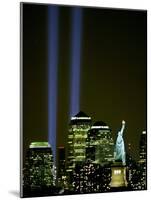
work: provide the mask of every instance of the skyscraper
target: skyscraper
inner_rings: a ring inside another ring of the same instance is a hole
[[[94,124],[90,129],[88,132],[88,135],[86,141],[87,147],[86,151],[86,155],[87,159],[94,163],[101,164],[109,163],[113,162],[114,158],[114,144],[113,139],[111,134],[111,130],[107,124],[101,121],[99,121],[95,123]]]
[[[146,131],[143,131],[141,135],[140,142],[140,148],[139,159],[140,163],[146,163],[147,157],[147,138]]]
[[[67,179],[65,167],[65,148],[64,146],[60,146],[59,148],[58,146],[58,160],[57,175],[57,182],[58,186],[64,189],[66,189],[67,185]]]
[[[84,162],[86,159],[86,143],[87,133],[91,126],[91,117],[90,117],[83,112],[80,111],[78,114],[73,117],[71,117],[71,120],[69,125],[69,129],[67,147],[67,170],[68,172],[72,172],[74,167],[75,167],[75,164],[79,162]]]
[[[146,189],[147,183],[147,138],[146,131],[143,131],[140,138],[140,146],[139,161],[139,167],[141,171],[141,189]]]
[[[128,146],[126,156],[126,163],[127,169],[126,173],[127,177],[128,185],[132,187],[133,183],[132,184],[133,173],[136,167],[135,168],[135,163],[133,159],[132,160],[131,147],[131,143],[128,143]]]
[[[55,185],[55,168],[53,163],[53,159],[52,152],[51,148],[48,142],[34,142],[32,143],[31,143],[27,152],[25,163],[24,174],[24,186],[25,188],[29,188],[31,190],[41,190],[41,188],[46,187],[44,188],[50,187]]]
[[[58,165],[57,176],[59,177],[64,174],[65,170],[65,147],[64,146],[60,146],[59,148],[58,146]]]

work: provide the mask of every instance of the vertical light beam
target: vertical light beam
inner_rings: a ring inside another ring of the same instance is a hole
[[[58,89],[57,85],[58,79],[57,81],[58,67],[58,31],[59,9],[57,6],[49,6],[48,9],[48,140],[52,148],[54,159],[55,162],[56,160],[56,143],[57,123],[57,89]]]
[[[82,26],[82,8],[76,7],[72,9],[72,17],[71,21],[72,25],[71,38],[71,59],[70,78],[70,117],[73,116],[79,112],[80,104],[80,72],[81,54],[81,44]]]

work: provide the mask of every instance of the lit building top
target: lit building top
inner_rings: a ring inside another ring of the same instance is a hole
[[[106,123],[102,121],[97,121],[99,122],[95,122],[93,126],[91,126],[91,129],[109,129],[109,127]]]
[[[107,124],[105,122],[101,121],[97,121],[91,127],[87,134],[86,145],[87,145],[86,152],[86,159],[88,160],[90,159],[93,163],[104,164],[109,162],[113,162],[114,158],[113,151],[114,153],[114,144],[111,132],[111,130]]]
[[[50,147],[50,144],[47,142],[32,142],[29,146],[29,148],[43,148]]]
[[[71,117],[71,120],[87,120],[91,119],[91,117]]]
[[[79,122],[90,122],[91,121],[91,117],[90,117],[83,112],[81,110],[78,114],[72,117],[71,118],[71,124],[73,124]]]

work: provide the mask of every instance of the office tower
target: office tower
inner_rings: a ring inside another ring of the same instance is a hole
[[[94,124],[90,129],[88,132],[88,135],[86,141],[87,147],[86,152],[86,156],[88,160],[91,160],[91,162],[99,164],[104,164],[113,162],[114,158],[114,144],[113,139],[111,134],[111,130],[107,124],[101,121],[95,123]]]
[[[141,173],[141,189],[146,189],[147,185],[147,138],[146,131],[143,131],[140,138],[140,145],[139,160],[139,166]]]
[[[86,143],[87,133],[91,126],[91,117],[87,116],[85,113],[80,111],[78,114],[73,117],[71,117],[71,120],[69,125],[69,129],[67,145],[67,170],[68,172],[72,172],[74,168],[76,163],[80,162],[84,162],[86,159]]]
[[[126,157],[126,165],[127,167],[126,174],[129,187],[132,183],[132,181],[133,171],[135,167],[135,163],[133,159],[132,158],[131,149],[131,145],[129,142],[128,145]]]
[[[128,146],[126,156],[126,177],[128,184],[129,191],[130,190],[138,190],[138,185],[140,177],[140,171],[137,163],[132,157],[131,146],[130,142],[127,146]]]
[[[58,158],[57,156],[58,160],[58,164],[57,177],[62,177],[60,176],[64,175],[65,171],[65,147],[61,146],[59,147],[58,148]]]
[[[139,158],[139,162],[143,164],[146,163],[147,159],[147,140],[146,131],[143,131],[141,135],[140,142],[140,149]]]
[[[67,179],[65,165],[65,148],[64,146],[60,146],[59,148],[58,146],[58,165],[57,170],[58,168],[57,173],[57,182],[59,187],[66,189],[67,187]]]
[[[27,151],[25,162],[24,175],[24,188],[28,188],[32,190],[41,190],[42,188],[46,188],[51,187],[55,185],[56,173],[55,168],[53,164],[53,160],[52,151],[50,146],[48,142],[34,142],[32,143],[31,143],[28,150]]]

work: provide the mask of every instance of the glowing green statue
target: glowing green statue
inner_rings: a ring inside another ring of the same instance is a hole
[[[117,139],[116,141],[115,152],[114,156],[115,154],[115,161],[122,161],[123,164],[125,164],[125,147],[123,138],[123,134],[125,127],[125,122],[123,119],[122,123],[122,127],[120,131],[118,133]]]

